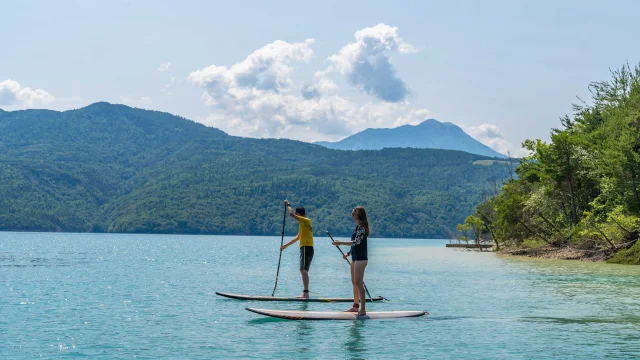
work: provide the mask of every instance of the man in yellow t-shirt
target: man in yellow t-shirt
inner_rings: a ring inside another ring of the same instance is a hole
[[[314,253],[312,227],[310,219],[304,216],[306,215],[304,207],[297,207],[294,212],[287,200],[284,201],[290,215],[299,222],[299,232],[291,241],[281,247],[282,251],[295,242],[300,241],[300,271],[304,288],[303,293],[296,298],[309,298],[309,277],[308,272]]]

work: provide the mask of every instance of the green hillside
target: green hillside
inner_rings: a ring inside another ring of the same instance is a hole
[[[81,109],[62,112],[43,110],[0,112],[0,230],[183,233],[275,235],[280,234],[284,199],[305,207],[314,224],[314,233],[321,234],[326,228],[336,234],[347,235],[351,230],[350,210],[357,204],[368,208],[374,236],[395,237],[445,237],[480,201],[480,193],[487,183],[507,175],[504,164],[474,165],[475,161],[491,159],[458,151],[423,149],[386,149],[378,151],[342,151],[290,140],[240,138],[173,115],[105,103],[97,103]],[[289,220],[288,233],[295,233],[294,225]]]

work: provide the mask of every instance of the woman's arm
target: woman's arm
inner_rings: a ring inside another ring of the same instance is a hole
[[[356,235],[354,240],[352,241],[335,241],[335,240],[331,243],[335,246],[341,245],[348,246],[355,246],[360,244],[366,233],[366,230],[362,227],[359,226],[356,230]]]
[[[346,242],[337,241],[333,241],[332,244],[332,245],[336,246],[341,245],[347,246],[351,246],[354,244],[350,241]]]

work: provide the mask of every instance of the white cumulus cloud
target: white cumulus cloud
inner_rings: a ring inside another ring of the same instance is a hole
[[[0,82],[0,106],[4,106],[14,108],[31,108],[37,105],[50,103],[55,100],[54,96],[42,89],[34,89],[22,85],[16,81],[10,79]]]
[[[313,52],[310,46],[315,40],[308,38],[305,42],[291,44],[284,41],[276,41],[257,50],[248,56],[245,60],[230,67],[212,65],[203,69],[193,72],[188,76],[193,83],[205,87],[210,91],[238,99],[254,95],[251,90],[269,91],[277,93],[288,90],[292,85],[290,74],[293,69],[292,63],[296,61],[310,61],[313,56]]]
[[[396,51],[402,54],[411,53],[417,51],[413,46],[403,41],[398,35],[398,28],[382,24],[360,30],[355,33],[355,41],[345,46],[329,59],[335,69],[345,76],[350,83],[358,87],[363,91],[374,96],[379,99],[390,102],[400,102],[405,100],[409,94],[409,90],[404,81],[397,77],[396,72],[390,61],[390,53]]]
[[[233,135],[253,137],[281,137],[306,141],[337,140],[369,127],[389,127],[394,125],[421,122],[420,116],[426,114],[426,110],[412,110],[406,101],[391,102],[374,99],[368,103],[359,105],[343,97],[337,84],[331,77],[336,75],[337,63],[331,59],[329,68],[315,73],[311,83],[296,84],[292,77],[296,66],[314,59],[313,38],[294,43],[278,40],[256,50],[237,63],[229,66],[215,64],[193,71],[188,78],[191,83],[203,89],[201,100],[212,110],[210,114],[199,119],[202,123],[219,128]],[[362,30],[356,36],[358,42],[373,44],[381,50],[367,50],[367,54],[387,58],[386,51],[410,52],[414,49],[397,37],[397,29],[381,25]],[[346,57],[346,51],[339,52]]]
[[[290,43],[283,41],[276,41],[255,51],[240,62],[229,67],[214,65],[192,72],[189,76],[190,81],[205,90],[202,96],[203,101],[216,112],[202,120],[206,124],[218,127],[233,134],[260,137],[285,137],[312,140],[309,135],[320,133],[337,133],[342,134],[349,131],[345,126],[348,121],[347,115],[353,111],[353,105],[335,94],[330,97],[320,97],[320,92],[314,87],[296,88],[290,76],[295,62],[309,62],[314,56],[311,46],[314,42],[313,38],[297,43]],[[318,84],[323,90],[331,86],[327,79]]]

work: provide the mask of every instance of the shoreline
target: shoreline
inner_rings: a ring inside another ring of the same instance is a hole
[[[516,248],[518,249],[509,248],[495,252],[498,254],[514,256],[520,256],[532,258],[562,260],[576,260],[594,262],[604,262],[611,256],[607,256],[603,251],[583,250],[567,247],[558,248],[548,247],[543,247],[534,249],[528,248]]]

